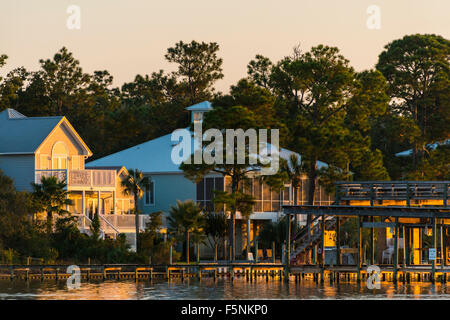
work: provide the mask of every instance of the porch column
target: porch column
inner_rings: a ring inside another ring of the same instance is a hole
[[[99,190],[97,193],[97,211],[100,216],[101,213],[101,193]]]
[[[370,228],[371,246],[371,258],[370,258],[372,266],[373,265],[375,265],[375,246],[374,227],[372,224],[371,230]],[[374,217],[371,217],[371,222],[374,223],[375,220]]]
[[[445,225],[445,221],[444,219],[442,220],[443,226],[442,225],[443,231],[443,235],[445,235],[442,240],[443,252],[444,259],[443,260],[443,266],[446,266],[447,264],[447,251],[446,246],[447,226]]]
[[[440,236],[441,254],[441,269],[444,269],[446,255],[443,253],[445,253],[445,249],[443,237],[443,224],[444,222],[442,218],[441,221],[440,232]]]
[[[116,191],[111,192],[113,193],[113,213],[115,216],[116,212]]]
[[[361,225],[361,217],[362,216],[358,215],[357,220],[357,264],[357,282],[359,283],[361,280],[361,244],[362,240]]]
[[[325,215],[322,215],[321,228],[321,245],[320,243],[321,249],[320,260],[321,280],[320,280],[322,284],[324,282],[324,278],[325,260],[325,224],[326,218],[325,220]]]
[[[82,214],[83,216],[86,215],[85,208],[85,192],[83,189],[82,194]]]
[[[436,248],[436,219],[434,216],[432,219],[432,248],[434,248],[434,250],[438,250]],[[432,260],[432,271],[431,280],[433,284],[435,280],[435,278],[436,260]]]
[[[340,216],[336,216],[336,264],[337,266],[341,265],[341,259],[340,240]]]
[[[248,247],[247,252],[249,252],[251,245],[251,221],[249,217],[247,220],[247,249]]]
[[[395,229],[394,242],[394,248],[393,275],[394,278],[393,279],[394,283],[397,283],[397,278],[398,258],[398,238],[399,232],[398,221],[398,217],[396,217],[395,220],[395,226],[394,231]]]
[[[406,236],[406,230],[405,226],[402,227],[403,237],[403,266],[406,267],[407,263],[407,259],[408,257],[407,253]]]

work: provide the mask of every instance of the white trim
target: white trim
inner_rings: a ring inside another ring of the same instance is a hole
[[[155,190],[156,190],[155,186],[155,182],[156,181],[152,180],[150,182],[152,186],[153,190],[153,203],[146,203],[146,196],[147,190],[144,191],[144,195],[143,200],[144,206],[149,207],[154,207],[156,203],[156,194]]]
[[[92,155],[92,153],[88,147],[84,142],[70,123],[66,118],[67,117],[63,116],[60,121],[59,121],[48,135],[44,139],[41,143],[33,153],[39,153],[41,148],[56,131],[56,129],[60,127],[63,124],[75,140],[77,140],[83,149],[84,148],[87,154],[84,155],[88,157]],[[44,117],[40,117],[38,118],[42,118]]]
[[[62,169],[60,170],[65,170],[69,169],[69,150],[65,142],[59,140],[54,143],[52,147],[51,162],[51,169],[53,170],[57,170]],[[54,152],[55,146],[58,144],[62,144],[64,147],[66,151],[66,153],[64,154],[55,154]],[[56,159],[58,160],[57,167],[59,167],[61,163],[60,164],[60,159],[65,159],[66,165],[66,167],[64,168],[54,168],[53,162],[55,158]]]

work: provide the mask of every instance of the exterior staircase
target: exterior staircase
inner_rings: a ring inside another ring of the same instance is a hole
[[[100,223],[100,236],[103,240],[106,236],[115,238],[121,233],[125,234],[127,243],[130,247],[130,250],[136,252],[136,246],[135,242],[136,240],[134,215],[118,216],[106,216],[101,214],[99,215]],[[88,216],[84,215],[77,215],[78,226],[81,232],[91,236],[92,234],[90,227],[92,223],[92,221]],[[148,220],[148,216],[141,216],[141,230],[143,231],[145,228],[145,224]]]
[[[322,238],[322,230],[321,226],[322,220],[322,216],[316,216],[312,221],[310,226],[306,226],[301,229],[298,233],[294,235],[291,245],[294,249],[291,253],[290,260],[295,261],[300,254],[308,251],[321,242]],[[336,217],[327,216],[325,219],[325,230],[335,230],[337,221]],[[346,218],[341,218],[341,223],[345,222]]]

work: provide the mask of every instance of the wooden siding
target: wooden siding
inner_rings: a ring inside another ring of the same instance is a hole
[[[31,183],[34,182],[35,159],[33,153],[29,155],[4,155],[0,156],[0,168],[4,174],[8,176],[14,180],[14,184],[17,190],[22,191],[32,191]]]

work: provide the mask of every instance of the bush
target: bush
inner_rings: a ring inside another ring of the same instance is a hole
[[[19,253],[14,250],[10,248],[9,249],[3,250],[0,251],[0,259],[2,264],[14,264],[19,263]]]

